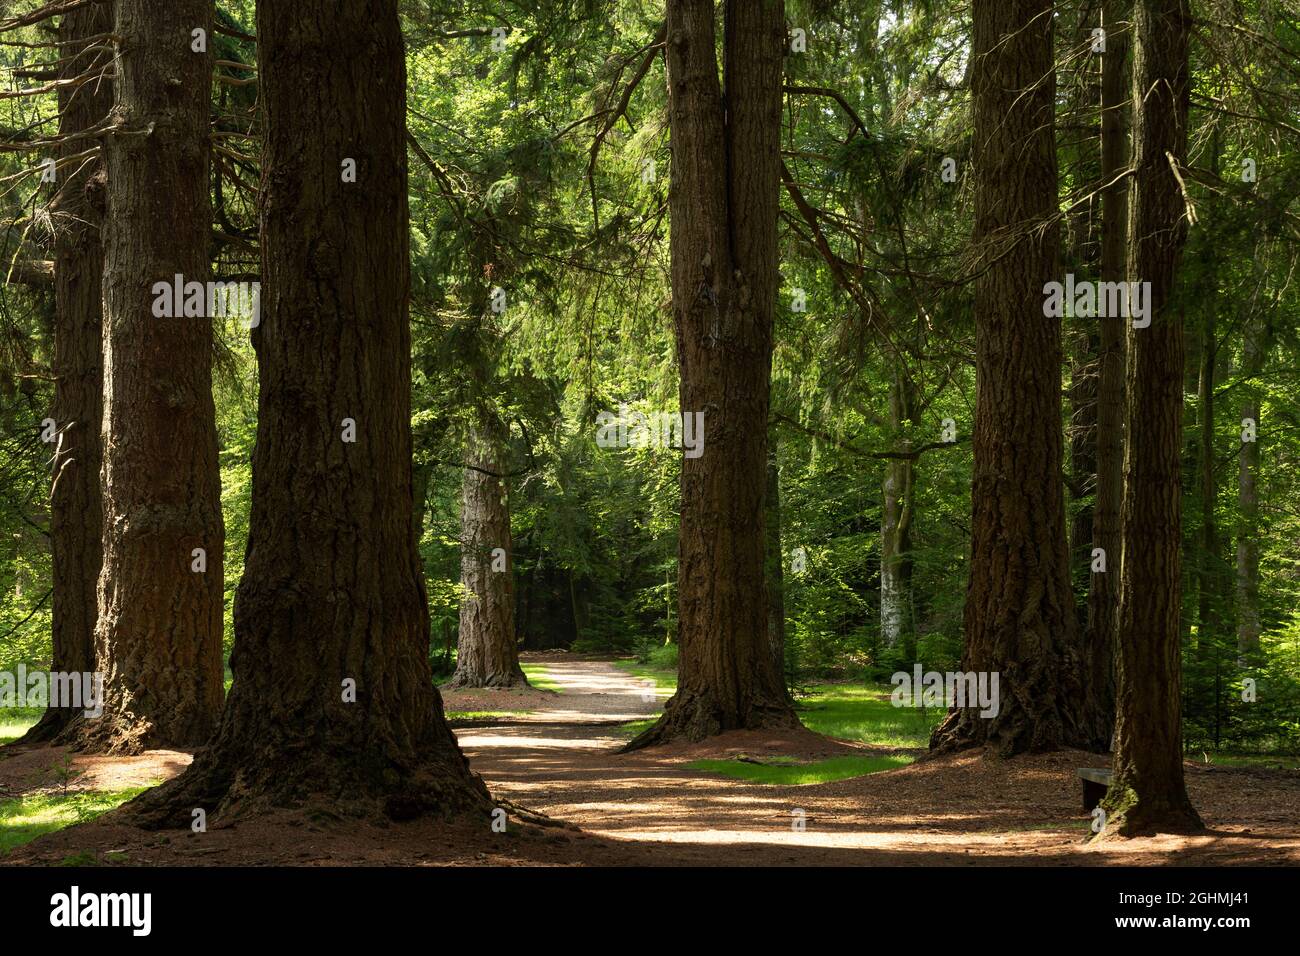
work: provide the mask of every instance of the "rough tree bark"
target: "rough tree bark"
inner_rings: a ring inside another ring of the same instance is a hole
[[[514,574],[508,487],[499,476],[504,458],[504,443],[499,425],[488,413],[481,415],[467,438],[462,489],[461,526],[461,581],[463,592],[459,610],[457,665],[448,687],[498,687],[527,686],[528,682],[520,667],[515,622]]]
[[[53,579],[52,612],[52,672],[93,672],[97,585],[101,566],[102,505],[100,492],[102,395],[102,279],[104,259],[100,231],[105,202],[103,164],[96,158],[77,162],[61,171],[53,212],[56,233],[54,359],[55,393],[52,414],[58,429],[52,472],[50,521]],[[112,13],[109,4],[96,4],[64,14],[59,29],[62,55],[69,58],[60,72],[65,79],[111,71],[111,57],[105,52],[87,52],[87,39],[112,31]],[[113,104],[112,80],[102,77],[78,88],[63,88],[59,94],[59,135],[72,136],[105,120]],[[78,717],[83,708],[50,707],[18,743],[27,744],[53,740]],[[63,145],[64,158],[85,150],[84,141]]]
[[[1107,816],[1103,835],[1192,830],[1202,825],[1186,794],[1182,762],[1180,626],[1181,604],[1181,473],[1184,349],[1179,309],[1171,299],[1188,226],[1175,163],[1185,163],[1189,96],[1188,40],[1191,21],[1187,0],[1137,0],[1135,21],[1133,80],[1133,158],[1136,171],[1130,206],[1129,280],[1149,282],[1150,327],[1128,329],[1125,495],[1121,516],[1123,558],[1117,665],[1117,724],[1112,783],[1101,805]]]
[[[186,282],[206,282],[209,274],[209,112],[213,55],[192,49],[194,30],[211,31],[212,5],[204,0],[177,0],[163,5],[143,0],[122,0],[114,5],[117,45],[113,129],[103,143],[108,182],[104,234],[103,320],[104,330],[103,563],[98,585],[97,666],[104,676],[104,714],[98,719],[78,722],[76,746],[86,750],[129,754],[156,747],[195,747],[207,742],[222,706],[223,531],[215,415],[211,387],[212,330],[208,317],[154,317],[154,284],[180,274]]]
[[[405,63],[397,0],[362,0],[344,5],[322,0],[262,0],[257,9],[259,79],[265,114],[261,240],[264,292],[262,322],[252,333],[259,360],[259,408],[247,561],[235,603],[234,684],[216,736],[185,774],[136,802],[144,825],[188,824],[191,807],[232,816],[273,806],[323,805],[353,813],[404,819],[427,813],[488,812],[489,794],[471,771],[443,717],[428,661],[429,617],[413,535],[407,176],[405,133]],[[355,160],[356,182],[341,182],[341,163]],[[355,422],[355,442],[344,441],[343,420]]]
[[[988,252],[975,288],[977,396],[974,442],[971,567],[965,610],[964,670],[1000,673],[1000,707],[995,717],[981,717],[978,705],[953,709],[931,737],[931,748],[940,752],[984,745],[1001,755],[1091,743],[1083,729],[1081,684],[1065,522],[1061,414],[1061,324],[1044,316],[1044,284],[1057,280],[1059,233],[1051,221],[1057,209],[1057,166],[1054,129],[1053,3],[1049,0],[974,0],[972,86],[975,128],[976,206],[975,246]]]
[[[1091,572],[1088,600],[1088,622],[1083,653],[1093,737],[1109,746],[1114,727],[1114,662],[1121,559],[1119,524],[1123,495],[1124,397],[1125,392],[1124,319],[1120,314],[1099,317],[1100,347],[1098,365],[1096,433],[1096,486],[1092,519],[1092,547],[1103,551],[1106,571]],[[1132,0],[1107,0],[1101,13],[1107,48],[1102,55],[1101,181],[1108,184],[1117,179],[1128,164],[1128,114],[1129,20]],[[1120,178],[1102,194],[1100,281],[1121,282],[1126,280],[1128,197],[1128,178]]]
[[[788,692],[785,680],[785,613],[780,477],[777,450],[777,439],[774,433],[769,435],[769,457],[767,469],[765,520],[765,561],[768,607],[767,626],[768,644],[773,666],[781,677],[781,687]]]
[[[696,740],[732,729],[799,725],[769,654],[764,573],[764,508],[773,316],[778,284],[777,235],[784,27],[783,0],[726,5],[723,60],[725,95],[718,77],[713,0],[669,0],[667,7],[667,54],[672,151],[671,222],[671,273],[682,413],[704,413],[704,454],[682,460],[679,554],[679,686],[659,722],[628,745],[632,749],[677,738]]]

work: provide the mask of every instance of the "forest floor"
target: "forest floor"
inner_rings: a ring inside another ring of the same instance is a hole
[[[902,865],[1300,864],[1300,772],[1186,764],[1189,792],[1209,829],[1203,834],[1087,844],[1090,819],[1081,809],[1077,767],[1106,766],[1106,757],[1074,751],[996,761],[970,754],[918,761],[907,766],[829,783],[795,786],[760,784],[690,768],[701,758],[761,763],[900,753],[898,749],[827,738],[810,732],[735,732],[701,744],[680,744],[627,754],[617,753],[630,736],[629,723],[654,717],[665,693],[604,660],[559,652],[526,656],[557,691],[446,691],[445,710],[472,715],[456,724],[461,746],[496,797],[563,822],[564,826],[512,825],[508,834],[493,834],[484,823],[420,821],[383,826],[289,813],[213,827],[204,835],[183,831],[147,832],[122,824],[114,813],[43,836],[0,857],[2,864],[325,864]],[[43,747],[0,758],[0,797],[66,791],[70,772],[74,788],[119,789],[155,783],[184,769],[188,754],[160,751],[133,758],[83,757]]]

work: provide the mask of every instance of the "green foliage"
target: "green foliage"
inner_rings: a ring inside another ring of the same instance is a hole
[[[903,755],[857,757],[853,756],[831,758],[812,763],[778,762],[778,758],[771,758],[761,763],[737,760],[698,760],[686,764],[688,768],[761,784],[785,786],[826,783],[897,768],[913,762],[914,758]]]
[[[614,662],[616,666],[642,681],[652,682],[658,697],[667,698],[677,691],[677,673],[675,659],[672,666],[657,664],[653,662],[643,663],[637,660],[621,660]],[[669,656],[676,657],[675,646],[673,645],[674,653],[662,655],[665,659]]]
[[[675,687],[680,453],[660,448],[604,449],[595,444],[597,414],[625,405],[642,412],[680,410],[670,296],[667,197],[672,175],[663,56],[653,47],[663,16],[662,2],[428,0],[402,4],[408,79],[413,471],[435,677],[451,674],[461,598],[459,505],[467,428],[486,421],[501,431],[510,507],[519,639],[523,646],[635,655],[620,665],[666,692]],[[875,685],[916,662],[939,672],[960,667],[968,556],[974,383],[969,237],[973,226],[968,9],[921,2],[787,0],[787,18],[814,42],[785,58],[787,93],[781,143],[790,182],[781,195],[780,259],[769,438],[779,450],[787,669],[809,727],[834,736],[921,748],[939,714],[893,709]],[[1292,71],[1300,41],[1293,20],[1247,2],[1233,15],[1262,38],[1246,58],[1208,23],[1196,40],[1188,197],[1198,213],[1181,269],[1189,354],[1209,346],[1214,374],[1210,493],[1201,490],[1196,368],[1188,369],[1184,498],[1184,707],[1187,748],[1290,753],[1300,748],[1300,463],[1300,294],[1295,183],[1300,177]],[[0,283],[0,669],[50,662],[49,448],[37,437],[53,397],[52,293],[43,288]],[[214,86],[214,267],[219,274],[256,273],[257,95],[247,70],[224,65]],[[247,545],[257,404],[256,359],[245,331],[219,328],[214,377],[225,527],[225,647],[233,642],[232,608]],[[1064,268],[1096,278],[1093,135],[1095,62],[1069,51],[1086,6],[1060,6],[1058,128]],[[909,622],[895,640],[881,631],[881,559],[888,456],[920,448],[911,470]],[[48,257],[50,189],[26,178],[0,190],[5,262]],[[1261,652],[1239,662],[1236,549],[1245,538],[1260,542]],[[214,45],[220,60],[254,63],[254,15],[253,0],[222,0]],[[1248,520],[1239,490],[1240,420],[1246,401],[1259,402],[1258,517]],[[51,131],[54,97],[4,99],[0,127]],[[0,67],[31,65],[35,48],[0,45]],[[4,713],[0,739],[19,734],[36,714]],[[1086,482],[1068,495],[1071,517],[1087,512],[1093,492]],[[27,153],[0,153],[0,178],[30,166]],[[1092,373],[1072,352],[1062,357],[1065,384]],[[1262,340],[1259,368],[1247,369],[1246,328]],[[1068,349],[1093,328],[1073,315],[1066,326]],[[1090,572],[1075,562],[1076,598],[1083,604]],[[1245,184],[1237,173],[1247,158],[1259,165],[1259,181]],[[1062,423],[1068,450],[1079,429],[1068,406]],[[904,385],[914,400],[895,415],[890,398]],[[504,49],[494,49],[489,26],[509,26]],[[955,161],[957,182],[939,178],[944,159]],[[1255,702],[1240,699],[1245,678],[1256,682]],[[505,291],[505,311],[493,311],[492,289]],[[958,441],[932,448],[949,425]]]
[[[823,684],[813,686],[797,699],[800,721],[811,730],[834,738],[864,742],[879,746],[906,748],[928,748],[930,733],[944,716],[944,710],[894,706],[890,699],[891,688],[848,684]]]
[[[85,823],[117,807],[148,789],[153,785],[113,791],[95,791],[60,794],[41,794],[0,800],[0,856],[49,832],[58,830],[75,823]]]
[[[11,742],[19,738],[32,726],[37,722],[43,712],[43,708],[31,707],[15,707],[0,710],[0,745]]]
[[[547,691],[555,693],[560,692],[560,686],[549,674],[544,665],[523,663],[521,667],[531,686],[535,690]]]

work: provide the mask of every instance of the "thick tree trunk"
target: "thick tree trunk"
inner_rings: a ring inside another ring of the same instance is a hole
[[[500,475],[504,448],[497,424],[482,417],[467,439],[462,490],[461,527],[461,583],[463,592],[460,605],[457,662],[449,687],[507,687],[528,685],[519,663],[515,619],[514,575],[508,490]]]
[[[886,459],[882,489],[881,565],[880,607],[882,644],[892,649],[902,642],[907,656],[914,656],[915,642],[911,588],[912,566],[910,533],[914,503],[914,463],[911,459]],[[895,447],[906,451],[907,441],[904,423],[911,419],[915,388],[905,374],[898,372],[891,387],[889,420]]]
[[[1057,209],[1057,167],[1054,130],[1054,74],[1051,0],[975,0],[973,47],[974,161],[977,173],[975,244],[989,255],[975,289],[977,396],[974,442],[971,567],[964,618],[965,634],[964,671],[999,673],[1000,705],[995,716],[982,717],[978,705],[954,709],[933,733],[930,747],[943,751],[986,745],[1001,755],[1091,743],[1083,729],[1083,698],[1066,535],[1062,465],[1060,321],[1044,317],[1045,284],[1058,280],[1058,228],[1048,224]]]
[[[212,329],[208,317],[154,317],[154,285],[181,274],[185,282],[206,282],[209,274],[209,111],[213,55],[192,50],[192,30],[211,31],[212,5],[204,0],[178,0],[165,4],[139,0],[122,0],[114,5],[118,47],[113,118],[117,130],[102,141],[108,178],[103,291],[104,353],[103,564],[98,586],[97,665],[104,675],[104,714],[78,724],[77,746],[98,752],[133,753],[152,747],[197,747],[210,738],[222,706],[223,529],[214,406],[211,388]]]
[[[261,325],[252,333],[259,360],[259,409],[247,561],[235,602],[234,684],[218,732],[187,773],[137,801],[141,822],[153,825],[189,823],[191,807],[231,815],[272,807],[314,804],[397,819],[462,810],[487,811],[489,798],[445,723],[429,664],[429,615],[412,533],[409,288],[404,53],[396,0],[370,0],[343,5],[321,0],[262,0],[257,18],[259,78],[266,120],[261,228],[262,266],[266,292]],[[355,159],[356,182],[341,182],[341,162]],[[344,441],[343,420],[355,422],[355,441]]]
[[[766,492],[765,522],[766,574],[768,609],[767,628],[769,649],[773,666],[782,679],[782,687],[788,691],[785,679],[785,619],[784,580],[780,483],[776,438],[774,434],[770,434]]]
[[[1178,308],[1171,301],[1187,227],[1179,183],[1171,162],[1185,163],[1188,113],[1188,41],[1191,19],[1186,0],[1137,0],[1133,74],[1135,179],[1131,188],[1129,280],[1150,282],[1150,327],[1128,329],[1125,494],[1121,518],[1123,559],[1117,666],[1117,722],[1112,784],[1101,804],[1108,818],[1103,833],[1124,835],[1200,828],[1200,821],[1187,796],[1182,765],[1180,624],[1181,608],[1181,474],[1184,344]]]
[[[682,413],[704,413],[704,454],[682,460],[679,551],[679,686],[660,721],[628,746],[635,748],[679,737],[696,740],[731,729],[798,725],[768,651],[764,571],[764,506],[773,314],[778,284],[777,231],[785,5],[780,1],[726,5],[724,42],[725,100],[718,78],[713,0],[668,0],[667,51],[672,148],[671,273]]]
[[[1123,468],[1125,389],[1124,318],[1118,314],[1099,317],[1100,350],[1098,364],[1096,467],[1097,476],[1092,520],[1094,549],[1102,551],[1105,570],[1091,571],[1088,604],[1088,623],[1083,654],[1089,699],[1090,725],[1094,738],[1109,743],[1114,730],[1114,663],[1121,569],[1120,514],[1123,496]],[[1131,0],[1108,0],[1101,13],[1107,48],[1102,56],[1101,182],[1112,183],[1128,165],[1129,31]],[[1126,177],[1105,190],[1102,197],[1101,282],[1123,282],[1127,276],[1127,244],[1128,190]]]
[[[52,672],[93,672],[98,579],[101,567],[102,528],[100,427],[102,422],[102,279],[104,258],[100,232],[105,203],[103,164],[94,159],[77,162],[61,171],[54,216],[56,233],[54,361],[55,393],[52,414],[59,431],[53,461],[50,512],[50,533],[53,574],[52,617]],[[85,40],[112,31],[111,7],[100,3],[64,15],[60,27],[61,53],[70,59],[61,72],[66,80],[85,72],[111,71],[111,57],[105,53],[84,54]],[[59,93],[60,134],[70,137],[105,120],[113,104],[112,81],[104,80]],[[50,707],[18,743],[26,744],[52,740],[85,709]],[[62,146],[64,157],[83,151],[85,143],[75,142]]]

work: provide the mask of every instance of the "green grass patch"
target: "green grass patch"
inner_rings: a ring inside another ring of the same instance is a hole
[[[857,684],[824,684],[813,686],[798,701],[798,714],[804,725],[812,731],[835,738],[860,741],[875,745],[904,748],[927,748],[931,731],[947,713],[943,708],[894,707],[890,699],[890,685],[868,686]]]
[[[448,721],[478,721],[508,719],[528,713],[528,711],[511,710],[507,711],[445,711],[445,716]]]
[[[39,720],[44,711],[42,707],[15,707],[0,710],[0,745],[10,743],[20,737]]]
[[[812,686],[798,701],[798,713],[804,725],[815,732],[841,739],[860,741],[879,746],[906,748],[927,748],[931,730],[943,718],[945,711],[941,708],[920,709],[907,707],[895,708],[890,701],[890,685],[869,686],[858,684],[821,684]],[[634,659],[614,661],[616,666],[638,679],[654,681],[658,696],[664,700],[677,690],[677,671],[639,662]],[[649,725],[637,720],[626,725],[620,731],[631,737]]]
[[[0,855],[44,835],[73,824],[88,822],[158,784],[108,792],[90,791],[65,795],[55,794],[41,794],[8,799],[0,801]]]
[[[544,665],[529,663],[522,663],[521,667],[530,684],[533,689],[559,693],[561,688],[550,676]]]
[[[1300,757],[1292,755],[1247,755],[1223,753],[1202,753],[1199,755],[1191,754],[1188,758],[1202,764],[1208,763],[1213,766],[1254,768],[1261,769],[1296,770],[1300,768]]]
[[[642,663],[630,658],[629,659],[614,661],[615,666],[640,680],[653,680],[657,694],[662,700],[672,696],[677,690],[677,671]]]
[[[812,763],[798,763],[776,759],[761,763],[733,760],[697,760],[686,765],[690,769],[704,771],[757,783],[775,785],[800,785],[824,783],[866,775],[907,765],[913,761],[912,757],[904,755],[858,757],[850,756],[832,758]]]
[[[648,729],[657,722],[657,718],[646,718],[627,722],[617,728],[617,733],[621,736],[631,739]]]

